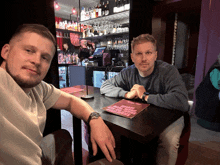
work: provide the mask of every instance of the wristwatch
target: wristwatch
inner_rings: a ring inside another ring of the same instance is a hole
[[[147,102],[145,99],[146,96],[150,94],[149,92],[144,92],[142,96],[142,100],[143,102]]]
[[[88,125],[92,119],[96,119],[100,117],[100,114],[97,112],[92,112],[89,117],[87,121]]]

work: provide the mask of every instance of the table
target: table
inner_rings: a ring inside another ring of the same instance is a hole
[[[124,136],[137,141],[144,144],[148,143],[152,140],[160,135],[161,132],[171,124],[182,116],[183,116],[183,112],[176,110],[171,110],[151,105],[144,110],[139,114],[132,119],[130,119],[109,113],[101,109],[117,102],[123,98],[111,98],[100,94],[99,88],[89,87],[89,94],[94,89],[94,99],[85,100],[94,110],[100,113],[102,118],[111,130]],[[80,97],[86,93],[84,92],[77,92],[72,94],[78,97]],[[77,136],[81,136],[81,132],[80,132],[74,134],[74,140]],[[73,129],[76,131],[78,125],[75,122]],[[74,142],[74,148],[79,144],[78,140],[77,142]],[[79,88],[84,88],[84,86],[73,86]],[[74,149],[74,154],[79,151]],[[77,130],[80,131],[82,130]],[[81,127],[81,123],[80,124]]]

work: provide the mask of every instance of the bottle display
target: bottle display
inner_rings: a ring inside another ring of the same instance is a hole
[[[126,52],[129,48],[129,34],[128,36],[129,28],[129,13],[130,5],[129,0],[116,0],[109,1],[99,1],[99,3],[93,5],[93,7],[81,6],[81,13],[79,13],[79,17],[77,19],[78,22],[63,20],[65,21],[56,22],[56,29],[63,29],[81,32],[78,37],[79,41],[83,39],[87,40],[91,40],[92,42],[96,42],[96,47],[102,46],[106,47],[106,50],[117,50]],[[77,64],[78,54],[74,53],[70,54],[67,54],[61,51],[58,55],[58,64]],[[65,31],[57,31],[57,38],[75,38],[72,34]]]
[[[100,1],[95,7],[91,8],[92,7],[87,8],[83,7],[81,8],[80,21],[84,21],[100,17],[106,16],[110,14],[109,3],[109,1],[103,2]],[[113,9],[113,13],[116,13],[125,11],[130,10],[130,5],[129,0],[115,0],[115,1]]]
[[[74,31],[78,31],[79,33],[78,24],[77,22],[64,20],[65,21],[60,21],[59,24],[56,20],[55,25],[56,29],[62,29]]]
[[[82,38],[92,37],[120,33],[129,32],[128,25],[124,26],[121,25],[126,24],[126,20],[128,20],[129,16],[129,13],[124,13],[122,12],[129,8],[125,6],[130,4],[128,0],[114,0],[112,4],[115,6],[111,8],[111,12],[113,11],[110,16],[110,7],[109,3],[110,1],[109,0],[101,3],[101,0],[92,10],[91,8],[85,9],[83,6],[81,24],[85,24],[84,27],[82,25],[81,28],[83,33]],[[120,23],[116,22],[113,21],[119,19],[125,21],[125,22]],[[85,25],[87,25],[90,27],[85,28]],[[94,18],[99,18],[101,19],[96,19],[93,21]],[[85,13],[89,13],[90,14],[85,14]],[[115,14],[119,13],[119,15]]]

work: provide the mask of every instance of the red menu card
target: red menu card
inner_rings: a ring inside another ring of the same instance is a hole
[[[119,101],[118,102],[111,105],[103,108],[105,111],[122,116],[128,118],[132,119],[134,117],[150,105],[150,104],[136,102],[129,100],[123,99]]]
[[[71,93],[83,91],[84,89],[73,87],[65,87],[67,88],[63,88],[59,89],[67,93]]]

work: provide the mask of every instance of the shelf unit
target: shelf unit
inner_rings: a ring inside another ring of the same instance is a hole
[[[115,37],[127,35],[129,35],[129,32],[123,32],[121,33],[113,33],[105,35],[99,36],[89,37],[81,38],[79,39],[92,40],[100,40],[105,39],[109,37],[109,38],[112,37],[110,38]]]
[[[93,22],[106,21],[114,22],[116,23],[120,21],[124,20],[123,24],[128,24],[129,22],[129,18],[130,10],[125,10],[127,11],[124,11],[117,13],[109,15],[96,18],[88,20],[82,21],[80,22],[81,24],[92,25],[95,23]]]
[[[88,20],[82,21],[79,23],[81,24],[94,26],[93,25],[99,22],[105,21],[109,22],[113,24],[115,23],[117,24],[121,24],[123,28],[123,25],[128,26],[129,26],[129,20],[130,10],[125,10],[127,11],[124,11],[116,13],[109,15],[96,18]],[[113,39],[119,37],[129,36],[129,31],[126,31],[118,33],[117,32],[99,36],[94,36],[90,37],[80,38],[81,39],[89,40],[97,42],[108,39],[109,38]]]
[[[74,30],[61,29],[56,28],[57,31],[60,31],[64,33],[76,33],[81,35],[82,33],[83,32],[73,31]]]
[[[71,33],[75,33],[80,35],[80,38],[82,36],[82,32],[75,31],[64,29],[60,29],[56,28],[56,31],[62,32],[63,34],[62,38],[64,38],[69,39],[70,37],[69,33],[70,34]],[[61,36],[57,36],[58,38]]]

